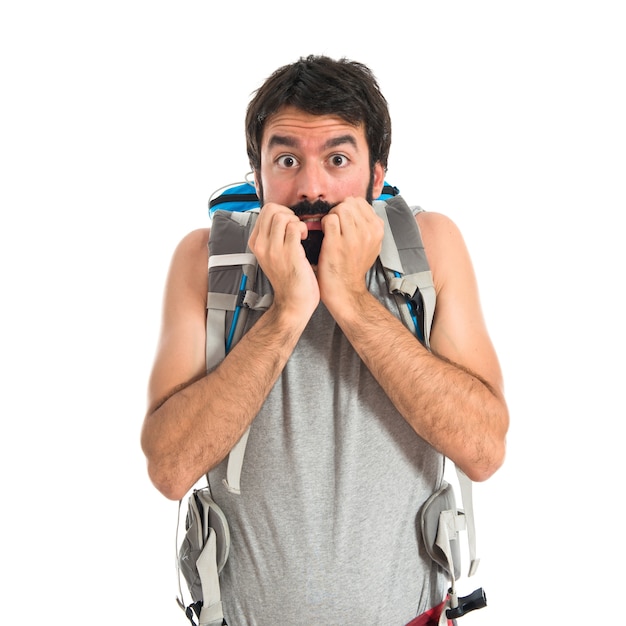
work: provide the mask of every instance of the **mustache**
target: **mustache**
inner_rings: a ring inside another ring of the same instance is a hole
[[[290,207],[296,216],[326,215],[337,203],[332,204],[318,198],[316,201],[303,200]],[[309,230],[307,238],[301,241],[307,258],[312,265],[317,265],[324,236],[322,230]]]
[[[326,201],[318,199],[313,202],[307,200],[303,200],[292,206],[290,208],[296,216],[317,215],[326,215],[337,203],[332,204]]]

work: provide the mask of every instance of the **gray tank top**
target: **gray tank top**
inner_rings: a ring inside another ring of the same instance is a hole
[[[227,491],[223,484],[226,473],[226,461],[210,472],[209,481],[213,497],[229,521],[232,543],[229,559],[220,579],[225,618],[229,626],[298,626],[316,624],[344,626],[358,622],[370,626],[402,626],[444,598],[445,579],[425,553],[421,542],[417,513],[427,498],[440,486],[443,476],[443,457],[415,433],[398,413],[324,306],[320,304],[262,409],[252,424],[242,470],[240,496]],[[388,297],[382,271],[376,266],[368,275],[369,290],[396,314],[395,302]]]

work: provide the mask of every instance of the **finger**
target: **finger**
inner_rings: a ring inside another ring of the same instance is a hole
[[[331,235],[341,235],[341,229],[340,218],[338,214],[333,212],[334,209],[322,218],[321,219],[321,227],[325,237]]]
[[[271,203],[264,206],[260,213],[255,226],[253,244],[262,241],[273,244],[278,242],[282,243],[284,241],[285,227],[285,216],[294,214],[286,207]]]

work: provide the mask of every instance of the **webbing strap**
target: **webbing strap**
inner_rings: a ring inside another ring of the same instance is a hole
[[[226,310],[209,308],[207,312],[206,354],[206,363],[207,371],[214,369],[225,357],[226,352],[225,347],[224,332],[225,324]],[[209,328],[215,329],[211,332]]]
[[[472,576],[476,573],[480,560],[476,555],[476,534],[473,507],[472,481],[467,476],[458,466],[455,465],[460,487],[463,508],[467,524],[467,532],[470,561],[470,565],[468,577]]]
[[[454,561],[451,549],[451,541],[457,539],[458,533],[466,528],[466,519],[464,515],[458,513],[458,511],[453,509],[449,509],[441,512],[439,516],[439,522],[437,530],[436,543],[445,556],[449,567],[447,568],[451,578],[451,588],[450,593],[454,595],[456,592],[455,588]]]
[[[241,493],[240,483],[244,457],[248,439],[250,428],[248,427],[240,439],[230,451],[228,459],[226,477],[223,481],[224,485],[229,492],[238,495]]]
[[[226,294],[224,293],[208,292],[207,309],[210,310],[214,310],[235,311],[239,298],[239,294]]]
[[[250,252],[247,253],[242,253],[222,254],[211,256],[209,259],[208,266],[209,268],[226,266],[249,265],[253,267],[257,265],[256,257]]]
[[[245,295],[243,300],[243,304],[249,309],[254,310],[267,310],[273,301],[273,294],[269,293],[261,296],[255,292],[251,291],[247,291]]]
[[[251,290],[247,290],[242,294],[229,294],[209,292],[209,300],[207,306],[208,310],[234,311],[239,306],[243,306],[248,309],[255,310],[266,310],[273,301],[273,294],[266,294],[262,296]]]
[[[446,612],[450,605],[450,599],[449,595],[446,599],[444,606],[440,614],[437,626],[456,626],[457,622],[452,620],[448,620]]]

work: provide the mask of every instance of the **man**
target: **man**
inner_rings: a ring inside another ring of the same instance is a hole
[[[220,581],[227,624],[405,624],[442,601],[446,590],[442,575],[425,553],[415,521],[421,505],[441,485],[444,454],[474,480],[486,480],[503,462],[508,419],[499,364],[484,324],[471,262],[458,228],[443,215],[421,212],[417,215],[438,296],[429,352],[400,322],[377,262],[384,230],[370,203],[381,194],[391,139],[391,126],[386,102],[370,70],[360,63],[310,56],[275,71],[249,103],[246,119],[247,149],[262,207],[249,243],[275,296],[267,312],[252,317],[253,325],[218,367],[206,374],[204,354],[208,229],[194,231],[183,239],[174,254],[165,291],[162,332],[149,387],[149,406],[141,438],[154,486],[170,499],[180,499],[207,472],[213,497],[225,513],[231,529],[232,549]],[[223,483],[227,454],[251,425],[241,479],[241,495],[230,493]],[[311,230],[324,233],[319,256],[308,259],[302,244]]]

